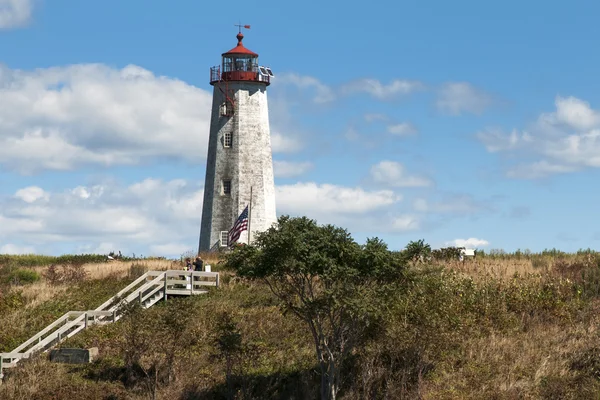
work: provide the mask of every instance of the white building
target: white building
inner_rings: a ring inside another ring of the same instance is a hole
[[[210,83],[213,87],[213,98],[201,225],[199,251],[204,251],[227,246],[227,233],[246,206],[250,205],[249,220],[250,240],[256,232],[266,230],[277,221],[268,107],[266,89],[273,75],[271,69],[258,65],[258,55],[242,45],[243,36],[240,30],[237,36],[238,42],[236,47],[222,54],[222,64],[210,69]],[[238,240],[239,243],[248,243],[248,232],[244,232]]]

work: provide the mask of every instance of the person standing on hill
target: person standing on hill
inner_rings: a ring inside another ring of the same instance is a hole
[[[194,266],[194,271],[203,271],[203,263],[204,263],[200,256],[197,256],[193,264]]]

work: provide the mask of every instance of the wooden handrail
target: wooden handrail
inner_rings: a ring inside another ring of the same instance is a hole
[[[19,360],[29,357],[39,351],[47,351],[56,344],[86,328],[91,324],[89,318],[93,317],[92,324],[99,323],[108,323],[117,321],[122,316],[117,313],[118,304],[113,304],[124,295],[130,292],[123,301],[128,303],[135,300],[141,301],[143,307],[147,308],[164,298],[169,294],[188,295],[206,293],[206,291],[193,286],[219,286],[219,273],[215,272],[167,270],[169,271],[148,271],[94,310],[82,311],[69,311],[50,324],[9,353],[0,353],[0,380],[3,376],[2,369],[14,367]],[[184,285],[191,284],[191,289],[169,288],[169,284],[174,285],[182,284]],[[214,281],[194,281],[194,277],[214,278]],[[190,277],[190,281],[173,279],[167,279],[174,276]],[[102,317],[102,321],[97,321],[95,317]],[[152,281],[147,281],[147,277],[153,277]],[[104,317],[113,317],[108,319]]]

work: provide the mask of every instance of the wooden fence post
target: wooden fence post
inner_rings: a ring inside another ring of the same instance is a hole
[[[164,298],[166,302],[167,300],[167,276],[165,272],[164,277]]]

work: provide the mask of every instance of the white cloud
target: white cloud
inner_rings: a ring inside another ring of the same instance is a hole
[[[7,29],[19,27],[25,25],[30,19],[32,11],[32,0],[0,0],[0,29]]]
[[[302,182],[292,185],[285,185],[276,187],[276,196],[278,213],[296,216],[305,216],[315,219],[321,224],[330,223],[346,228],[351,232],[372,231],[395,233],[417,229],[421,226],[417,217],[398,213],[395,206],[402,200],[402,196],[389,190],[368,191],[358,187],[349,187],[327,184],[319,184],[312,182]]]
[[[292,136],[284,136],[278,132],[271,132],[271,144],[273,153],[292,153],[300,151],[303,147],[302,142],[298,139]]]
[[[103,181],[95,184],[75,186],[56,191],[40,188],[39,195],[43,192],[44,201],[36,200],[27,203],[22,197],[11,195],[0,196],[0,244],[4,243],[3,250],[12,251],[35,250],[51,254],[60,248],[67,252],[91,252],[105,254],[111,251],[121,251],[125,254],[149,254],[177,257],[183,252],[196,249],[199,233],[203,194],[201,186],[197,183],[180,179],[167,181],[149,178],[126,186],[113,181]],[[397,211],[403,197],[390,190],[369,191],[362,188],[305,182],[292,185],[276,186],[276,196],[278,213],[316,218],[320,223],[331,223],[347,228],[352,232],[404,232],[421,228],[419,216],[407,214]],[[24,187],[20,193],[29,194],[36,192]]]
[[[283,73],[278,75],[278,83],[283,84],[291,85],[303,90],[307,90],[314,93],[313,102],[318,104],[329,103],[341,96],[365,93],[379,100],[386,101],[398,96],[410,94],[424,87],[422,82],[397,79],[385,84],[376,79],[370,78],[358,79],[343,84],[336,88],[330,86],[311,76],[302,75],[295,73]]]
[[[275,177],[286,178],[296,177],[301,175],[305,173],[310,170],[314,165],[310,162],[294,162],[275,160],[273,163]]]
[[[446,246],[450,246],[470,248],[477,248],[489,246],[490,243],[487,240],[474,238],[469,238],[467,239],[456,239],[452,241],[448,242],[446,242]]]
[[[370,177],[375,183],[393,187],[423,187],[430,186],[434,183],[429,179],[423,177],[407,175],[405,168],[402,164],[394,161],[384,160],[372,166],[370,170]]]
[[[345,94],[366,93],[379,100],[388,100],[396,96],[409,94],[423,88],[423,86],[420,82],[404,80],[394,80],[388,84],[384,84],[376,79],[365,78],[353,81],[342,85],[341,92]]]
[[[379,121],[386,121],[389,119],[388,118],[385,114],[375,113],[369,113],[364,115],[364,119],[368,122]]]
[[[0,247],[0,254],[20,255],[21,254],[35,254],[36,252],[34,247],[30,246],[21,246],[9,243],[8,243],[1,246]]]
[[[533,142],[533,137],[527,132],[520,133],[516,130],[514,130],[508,135],[498,129],[490,129],[478,132],[475,137],[480,141],[481,141],[489,152],[497,152],[519,148],[527,145]]]
[[[107,255],[111,252],[119,253],[117,252],[120,251],[120,247],[114,243],[110,242],[103,242],[93,245],[82,245],[77,248],[77,253],[94,254],[102,254]]]
[[[507,177],[530,179],[540,178],[559,173],[565,173],[577,171],[585,167],[600,167],[600,112],[591,108],[590,104],[582,100],[572,97],[565,98],[558,96],[555,100],[556,111],[549,113],[543,113],[529,128],[526,132],[520,133],[514,129],[509,135],[497,130],[489,130],[477,133],[476,137],[481,141],[489,152],[502,152],[517,151],[541,158],[529,164],[510,166],[507,172]]]
[[[180,243],[168,243],[162,244],[154,245],[150,247],[150,255],[157,256],[161,256],[168,255],[172,257],[174,256],[178,256],[185,253],[190,251],[194,252],[197,251],[197,248],[192,248],[188,245]]]
[[[401,136],[405,136],[412,135],[418,133],[418,131],[416,127],[410,123],[404,122],[405,123],[401,123],[390,125],[387,127],[387,131],[392,134],[394,135]]]
[[[485,109],[491,105],[493,101],[490,95],[478,89],[466,82],[449,82],[442,86],[437,95],[436,106],[441,112],[453,115],[460,115],[464,112],[476,114],[481,114]]]
[[[0,198],[0,241],[22,242],[27,246],[43,247],[63,243],[71,244],[74,251],[121,250],[125,253],[139,253],[149,248],[161,249],[161,245],[172,243],[188,243],[188,247],[196,246],[199,230],[203,192],[199,184],[178,180],[164,181],[151,178],[126,186],[108,182],[89,186],[80,186],[46,194],[48,198],[43,202],[27,202],[16,196]],[[32,192],[25,190],[21,193]]]
[[[300,89],[305,89],[314,90],[315,94],[313,100],[316,103],[327,103],[332,101],[336,98],[334,91],[329,86],[322,83],[316,78],[310,76],[302,75],[295,73],[282,73],[277,76],[278,83],[294,85]]]
[[[465,194],[450,194],[446,195],[442,195],[442,199],[437,201],[429,201],[423,198],[418,198],[413,201],[413,209],[417,212],[433,214],[451,214],[459,216],[463,216],[475,214],[484,211],[490,211],[493,209],[492,205],[487,203],[487,202],[475,200],[471,195]]]
[[[552,113],[542,114],[539,120],[540,124],[555,125],[561,125],[583,131],[595,128],[600,125],[600,113],[592,109],[589,103],[574,97],[565,98],[558,96],[555,100],[556,111]]]
[[[280,186],[276,187],[276,195],[278,207],[284,212],[305,213],[334,213],[343,214],[366,213],[395,203],[401,200],[401,196],[395,194],[389,190],[384,190],[369,192],[359,187],[351,188],[328,184],[319,184],[311,182]]]
[[[31,186],[19,190],[15,193],[15,197],[20,199],[27,203],[32,203],[40,199],[48,201],[49,196],[44,190],[39,187],[35,186]]]
[[[404,215],[393,218],[391,222],[392,231],[400,232],[405,231],[410,231],[417,230],[421,228],[421,223],[417,216],[411,215]]]
[[[517,166],[512,168],[507,171],[507,176],[511,178],[524,179],[534,179],[546,177],[552,174],[573,172],[577,170],[577,168],[573,166],[554,164],[552,164],[545,160],[544,160],[530,164]]]
[[[0,159],[5,168],[11,168],[23,173],[33,173],[42,169],[67,170],[87,165],[100,165],[105,166],[137,164],[163,157],[183,159],[192,162],[203,160],[206,154],[212,96],[207,92],[175,79],[156,76],[141,67],[130,65],[122,69],[115,69],[99,64],[85,64],[28,71],[12,70],[0,65]]]

